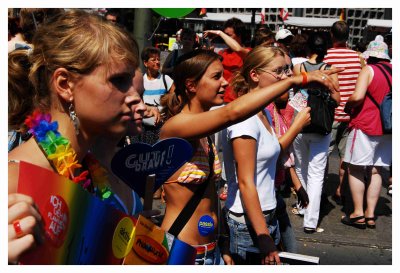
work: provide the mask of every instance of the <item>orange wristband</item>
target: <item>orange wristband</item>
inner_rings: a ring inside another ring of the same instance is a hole
[[[302,86],[305,86],[308,82],[307,76],[307,72],[303,71],[302,73],[301,71],[302,77],[303,75]]]

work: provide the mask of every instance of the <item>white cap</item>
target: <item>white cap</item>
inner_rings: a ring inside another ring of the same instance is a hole
[[[276,40],[276,41],[285,39],[286,38],[289,36],[294,36],[291,32],[290,30],[286,29],[280,29],[276,34],[275,38]]]

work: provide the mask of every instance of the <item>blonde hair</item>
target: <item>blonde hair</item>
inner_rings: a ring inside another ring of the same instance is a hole
[[[38,108],[44,111],[48,111],[51,104],[50,80],[54,71],[58,68],[65,68],[75,77],[89,74],[101,65],[110,65],[114,62],[121,62],[131,66],[133,71],[139,66],[139,56],[137,43],[123,29],[116,26],[97,15],[80,10],[71,10],[40,26],[33,38],[33,51],[28,55],[28,51],[14,52],[9,55],[9,78],[14,84],[8,87],[10,94],[24,88],[33,90],[26,96],[12,96],[13,105],[20,103],[27,99],[31,100],[32,104],[31,110]],[[31,86],[26,84],[25,80],[18,83],[17,79],[26,77],[29,72],[29,82]],[[11,108],[12,115],[25,114],[28,110],[18,113],[18,108]],[[20,56],[20,62],[14,62],[17,55],[25,55],[25,57]],[[14,68],[10,72],[10,63]],[[21,69],[16,68],[19,64]]]
[[[30,44],[35,33],[38,28],[41,24],[45,24],[48,20],[52,18],[60,15],[64,13],[64,9],[60,8],[21,8],[19,15],[20,19],[20,25],[22,33],[26,42]]]
[[[271,46],[267,47],[261,46],[257,46],[247,55],[244,61],[243,65],[240,70],[236,72],[231,82],[231,86],[236,93],[240,92],[245,93],[249,92],[250,90],[255,84],[250,77],[250,72],[254,69],[262,68],[267,66],[274,61],[275,57],[280,56],[284,57],[285,53],[278,47]]]

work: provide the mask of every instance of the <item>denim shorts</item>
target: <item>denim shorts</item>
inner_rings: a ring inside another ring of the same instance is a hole
[[[229,228],[230,238],[230,251],[234,260],[238,264],[251,264],[254,260],[249,256],[250,250],[256,248],[257,244],[256,242],[257,238],[253,228],[252,228],[249,220],[246,220],[246,223],[239,222],[235,220],[230,217],[228,212],[226,216]],[[275,245],[278,245],[280,241],[280,236],[279,225],[275,213],[270,213],[272,214],[264,215],[268,228],[269,232],[274,241]]]

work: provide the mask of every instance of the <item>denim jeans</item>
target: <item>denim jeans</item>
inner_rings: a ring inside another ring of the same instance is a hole
[[[286,208],[286,204],[279,192],[276,195],[277,202],[276,215],[277,221],[278,219],[280,233],[283,246],[283,251],[294,253],[297,253],[297,242],[295,236]]]
[[[206,252],[203,254],[199,254],[196,256],[195,265],[224,265],[224,262],[222,258],[218,247],[216,247],[216,248],[208,252]]]
[[[232,257],[236,264],[252,264],[256,263],[259,264],[261,260],[254,260],[248,249],[253,249],[257,247],[257,237],[249,221],[247,219],[246,223],[241,223],[229,217],[229,211],[226,217],[229,228],[230,238],[230,250]],[[280,241],[280,237],[279,224],[274,213],[272,218],[270,213],[265,218],[268,228],[270,234],[274,241],[275,245],[278,245]]]

